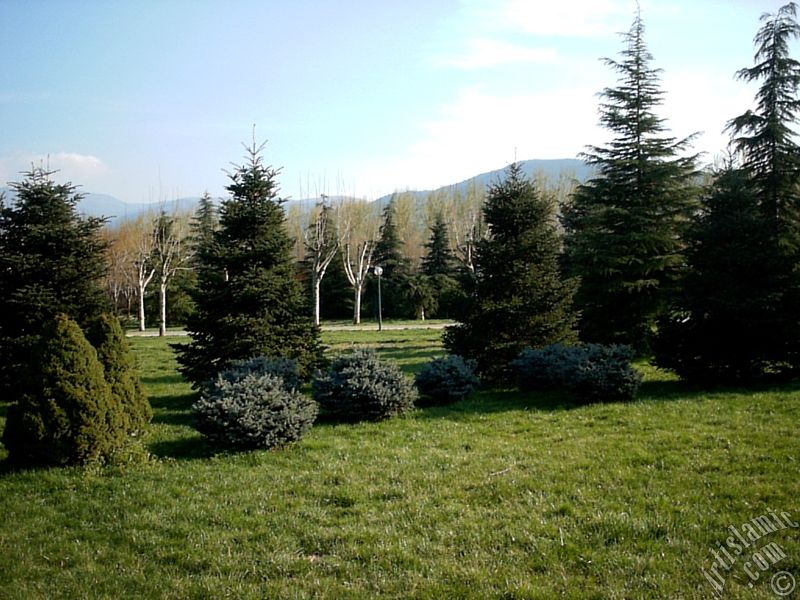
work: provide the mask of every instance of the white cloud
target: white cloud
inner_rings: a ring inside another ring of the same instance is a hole
[[[443,59],[437,62],[442,66],[466,70],[478,69],[501,65],[521,63],[557,63],[557,54],[554,48],[534,48],[492,39],[479,38],[470,40],[468,51],[460,56]]]
[[[59,181],[71,181],[86,188],[93,187],[108,174],[108,169],[102,160],[96,156],[71,152],[60,152],[49,154],[43,154],[24,152],[18,152],[0,158],[0,176],[4,185],[7,181],[19,181],[22,177],[22,173],[29,171],[33,167],[43,167],[51,171],[55,171],[54,180]]]

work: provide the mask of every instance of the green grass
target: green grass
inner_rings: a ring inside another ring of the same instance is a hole
[[[407,417],[377,424],[318,424],[304,440],[286,450],[217,455],[190,426],[191,391],[176,374],[173,356],[164,339],[140,338],[133,340],[156,415],[144,442],[157,459],[146,464],[100,469],[56,469],[0,474],[0,598],[556,598],[704,598],[714,596],[700,569],[711,567],[711,549],[737,527],[771,508],[800,520],[798,473],[800,408],[798,387],[707,393],[689,390],[650,367],[638,402],[575,407],[559,395],[536,396],[510,391],[482,391],[455,406],[420,410]],[[325,332],[330,352],[344,351],[353,344],[377,345],[384,356],[398,359],[409,374],[431,356],[441,354],[438,331]],[[785,529],[760,540],[777,542],[787,556],[749,588],[742,557],[728,574],[725,598],[776,598],[770,588],[771,575],[783,569],[800,579],[800,529]]]

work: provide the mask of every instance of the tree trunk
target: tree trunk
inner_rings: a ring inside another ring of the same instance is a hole
[[[361,297],[362,287],[359,283],[359,285],[354,287],[355,292],[354,295],[354,312],[353,323],[356,325],[360,324],[361,314]]]
[[[145,331],[145,314],[144,295],[144,291],[145,291],[143,286],[139,286],[139,331]]]
[[[162,337],[166,335],[166,294],[167,282],[160,282],[159,299],[160,320],[159,327],[159,336]]]
[[[313,283],[314,305],[314,321],[315,325],[319,326],[321,319],[321,312],[320,293],[321,279],[316,273],[312,274]]]

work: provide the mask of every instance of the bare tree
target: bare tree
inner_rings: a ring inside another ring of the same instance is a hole
[[[135,238],[135,242],[131,256],[131,265],[136,278],[138,302],[138,312],[139,330],[144,331],[146,326],[145,305],[145,297],[146,289],[152,280],[156,272],[156,265],[154,261],[156,230],[154,226],[154,217],[151,213],[137,217],[131,224]]]
[[[191,259],[191,254],[188,249],[187,236],[184,230],[188,219],[177,218],[175,214],[170,215],[162,208],[153,225],[153,240],[154,244],[153,259],[154,273],[158,276],[159,290],[159,336],[166,336],[167,287],[169,283],[179,270],[189,268],[188,264]]]
[[[321,312],[320,287],[329,265],[336,255],[339,249],[339,241],[335,227],[332,207],[326,204],[327,196],[323,194],[320,201],[316,206],[314,220],[306,229],[304,237],[304,245],[310,262],[314,303],[314,321],[316,325],[320,325]]]
[[[354,291],[354,309],[353,324],[359,324],[361,319],[361,300],[365,281],[372,265],[372,259],[378,235],[379,224],[372,206],[366,202],[355,200],[347,200],[340,203],[338,211],[339,236],[345,273]]]

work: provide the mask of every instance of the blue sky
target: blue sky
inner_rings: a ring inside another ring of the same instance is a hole
[[[108,193],[128,202],[169,200],[208,192],[224,197],[225,169],[242,160],[241,142],[250,142],[254,123],[256,140],[267,140],[266,162],[281,168],[281,194],[295,198],[340,193],[374,197],[397,190],[434,188],[503,166],[514,159],[575,157],[587,144],[603,144],[609,136],[597,126],[597,93],[616,79],[599,58],[616,56],[622,47],[617,32],[628,30],[636,8],[633,0],[406,0],[402,2],[291,0],[230,1],[0,0],[0,184],[19,178],[19,171],[49,155],[49,166],[87,191]],[[775,11],[785,2],[769,0],[641,0],[653,65],[664,69],[663,88],[668,93],[661,112],[676,137],[702,131],[694,147],[710,161],[725,148],[724,123],[750,107],[755,88],[734,80],[735,70],[752,64],[752,41],[762,13]]]

